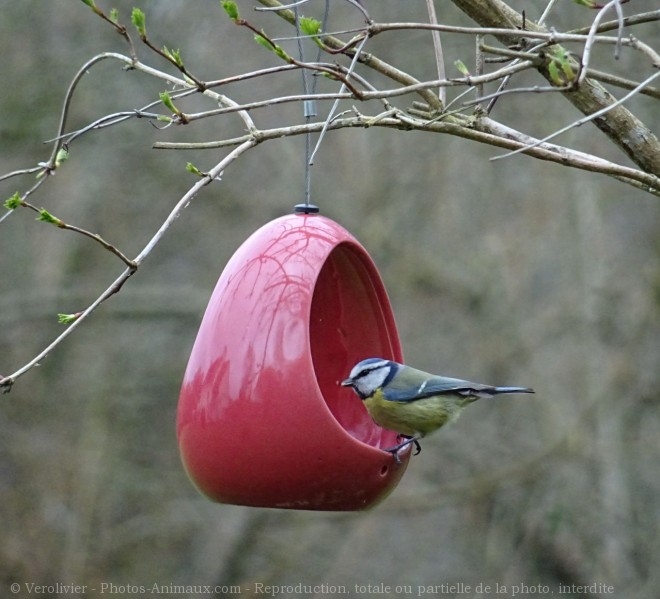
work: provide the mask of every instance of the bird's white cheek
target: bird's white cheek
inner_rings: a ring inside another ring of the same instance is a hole
[[[363,377],[359,382],[359,386],[368,394],[381,387],[388,375],[389,371],[385,368],[374,370],[374,371]]]

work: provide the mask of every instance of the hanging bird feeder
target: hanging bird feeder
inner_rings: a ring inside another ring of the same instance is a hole
[[[401,348],[389,300],[374,263],[359,242],[340,225],[320,215],[314,206],[300,205],[295,212],[266,224],[245,241],[228,263],[217,284],[202,321],[185,374],[178,405],[177,432],[182,460],[189,476],[201,492],[217,502],[251,506],[319,510],[356,510],[371,507],[392,491],[404,473],[411,452],[403,453],[400,465],[384,449],[397,444],[396,433],[376,426],[355,394],[339,385],[355,363],[372,355],[402,361]]]

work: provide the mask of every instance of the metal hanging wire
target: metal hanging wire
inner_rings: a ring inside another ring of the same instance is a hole
[[[306,132],[305,137],[305,171],[304,194],[304,203],[306,207],[311,207],[311,169],[312,163],[311,132]],[[303,91],[305,95],[315,94],[318,80],[309,70],[302,68],[301,72]],[[304,42],[300,28],[298,2],[293,7],[295,16],[296,36],[298,47],[298,51],[301,62],[305,62]],[[310,99],[303,102],[304,115],[306,124],[310,123],[313,118],[317,116],[317,107],[316,100]],[[330,0],[325,0],[325,6],[322,24],[322,30],[325,30],[328,21]],[[321,48],[317,48],[316,56],[314,62],[319,62],[321,57]]]

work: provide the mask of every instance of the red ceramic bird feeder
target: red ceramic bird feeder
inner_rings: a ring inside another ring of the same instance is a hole
[[[200,491],[217,502],[251,506],[319,510],[360,510],[374,505],[393,490],[406,468],[410,452],[403,454],[400,465],[383,449],[397,444],[396,433],[375,425],[357,396],[339,384],[358,361],[374,356],[402,361],[401,348],[389,300],[375,265],[363,247],[349,232],[333,221],[317,214],[316,207],[302,205],[293,213],[270,222],[250,236],[229,261],[214,290],[196,339],[182,385],[177,414],[177,434],[184,467]]]

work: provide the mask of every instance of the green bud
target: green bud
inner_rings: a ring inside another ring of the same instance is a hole
[[[282,59],[287,62],[291,62],[291,58],[279,45],[275,45],[274,50],[275,53]]]
[[[156,120],[162,122],[171,123],[175,120],[170,117],[165,115],[158,115],[156,118]]]
[[[180,55],[180,49],[174,50],[170,50],[164,46],[162,50],[165,55],[175,64],[179,67],[183,67],[183,61]]]
[[[139,34],[142,39],[146,39],[146,19],[145,15],[143,11],[137,8],[133,8],[131,16],[131,20],[133,24],[137,29]]]
[[[13,210],[21,206],[23,201],[17,191],[16,193],[4,202],[4,207],[9,210]]]
[[[205,175],[203,172],[198,169],[195,165],[190,162],[189,161],[186,165],[186,170],[190,173],[200,177],[204,177]]]
[[[117,24],[119,20],[119,13],[118,9],[114,8],[113,7],[110,11],[109,16],[110,20],[114,23]]]
[[[63,147],[58,150],[58,151],[56,155],[55,162],[55,167],[58,167],[69,158],[69,152],[67,148]]]
[[[287,53],[278,45],[273,43],[264,37],[260,35],[255,35],[255,41],[267,49],[275,53],[279,57],[285,61],[290,63],[291,59]]]
[[[260,35],[255,35],[254,38],[257,43],[261,45],[267,49],[271,51],[273,50],[273,46],[267,39]]]
[[[229,0],[222,0],[221,5],[227,14],[232,20],[237,21],[240,17],[238,9],[236,2]]]
[[[560,47],[559,47],[550,54],[550,61],[548,65],[548,71],[551,81],[558,86],[563,86],[574,80],[576,76],[570,57],[570,53]]]
[[[174,113],[178,115],[179,111],[174,105],[168,92],[167,91],[159,93],[159,97],[162,103],[170,110]]]
[[[64,223],[59,219],[50,214],[46,209],[42,208],[39,211],[39,216],[37,220],[49,223],[61,227]]]
[[[172,55],[177,66],[182,67],[183,67],[183,61],[180,54],[180,49],[175,50],[177,51],[172,51]]]
[[[69,324],[73,322],[79,318],[80,314],[81,313],[67,314],[60,313],[56,316],[58,316],[58,323],[63,324]]]
[[[454,62],[454,65],[461,74],[466,77],[470,76],[470,74],[469,70],[463,62],[459,59]]]

